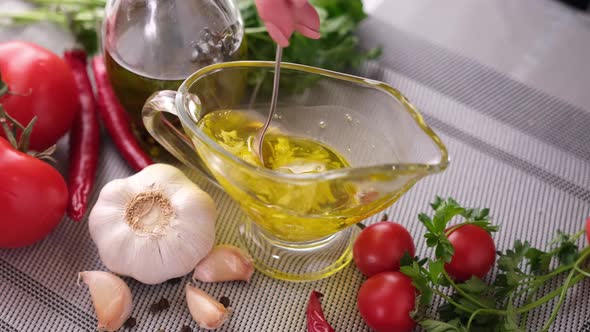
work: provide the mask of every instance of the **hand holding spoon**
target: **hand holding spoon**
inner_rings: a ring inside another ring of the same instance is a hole
[[[265,134],[269,127],[276,109],[279,89],[280,67],[282,56],[282,48],[288,46],[290,36],[296,31],[309,38],[316,39],[320,39],[320,21],[319,16],[314,7],[309,4],[308,0],[256,0],[256,5],[259,15],[263,21],[271,37],[277,44],[275,62],[275,67],[272,98],[268,116],[264,125],[255,136],[252,144],[254,152],[256,153],[263,166],[265,166],[264,159],[262,151]]]

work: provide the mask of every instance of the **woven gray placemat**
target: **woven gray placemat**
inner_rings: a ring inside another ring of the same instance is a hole
[[[450,195],[466,205],[490,206],[494,221],[503,228],[495,238],[498,249],[508,248],[516,238],[525,238],[537,245],[547,242],[557,228],[571,233],[581,228],[583,219],[590,214],[590,139],[584,128],[590,128],[590,110],[577,108],[531,88],[489,68],[437,46],[414,38],[375,19],[368,19],[360,33],[366,46],[384,43],[384,57],[378,61],[365,64],[359,74],[388,82],[400,90],[421,109],[427,121],[441,136],[452,156],[451,166],[446,172],[423,180],[387,211],[392,218],[405,225],[414,236],[419,254],[427,253],[420,235],[423,231],[416,218],[418,212],[425,211],[435,195]],[[85,222],[75,223],[66,218],[46,240],[28,248],[0,251],[0,331],[94,331],[96,323],[88,292],[75,286],[76,273],[84,270],[105,269],[89,236]],[[368,331],[356,309],[356,293],[364,278],[352,265],[339,273],[324,280],[308,283],[290,283],[277,281],[256,273],[250,283],[226,283],[201,286],[215,297],[228,296],[235,310],[234,315],[219,331],[305,331],[305,303],[312,288],[325,294],[323,305],[327,318],[338,331]],[[196,328],[189,315],[184,298],[184,283],[149,286],[127,279],[134,297],[133,315],[139,324],[132,331],[179,331],[184,323]],[[587,331],[590,299],[589,283],[585,282],[571,291],[554,327],[554,331]],[[214,197],[221,212],[218,222],[217,241],[221,243],[237,243],[237,233],[233,224],[239,216],[238,207],[222,192],[200,179],[199,184]],[[113,179],[133,174],[118,155],[108,138],[104,137],[96,189]],[[153,316],[147,308],[163,296],[170,300],[171,308]],[[59,168],[65,170],[67,142],[62,141],[58,150]],[[539,311],[531,318],[537,322],[546,312]],[[376,215],[369,223],[380,218]]]

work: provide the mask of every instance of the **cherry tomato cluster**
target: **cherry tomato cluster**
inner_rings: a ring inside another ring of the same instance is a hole
[[[416,291],[411,279],[399,271],[402,258],[407,254],[413,258],[415,254],[415,248],[413,240],[409,232],[400,224],[388,221],[384,221],[367,226],[361,233],[354,244],[353,251],[354,262],[359,270],[368,278],[362,285],[358,293],[357,302],[359,311],[366,324],[377,332],[398,332],[411,331],[417,326],[410,313],[415,309]],[[459,282],[467,280],[473,276],[481,278],[486,275],[494,264],[496,252],[494,243],[489,233],[477,226],[466,224],[453,227],[447,230],[447,236],[455,251],[451,261],[445,265],[446,272],[454,279]],[[590,228],[590,219],[587,226]]]
[[[415,307],[416,291],[410,278],[399,272],[401,259],[406,253],[413,257],[415,253],[415,248],[413,240],[410,234],[402,225],[392,222],[383,221],[366,227],[360,234],[355,242],[353,249],[353,256],[355,264],[362,273],[369,278],[363,283],[358,293],[357,302],[360,313],[367,325],[378,332],[397,331],[411,331],[416,325],[409,314]]]

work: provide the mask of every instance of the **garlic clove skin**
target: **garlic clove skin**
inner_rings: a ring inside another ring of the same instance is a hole
[[[102,262],[111,271],[117,274],[132,277],[145,284],[158,284],[167,280],[188,274],[201,259],[205,257],[213,247],[215,239],[215,221],[217,217],[216,205],[212,198],[175,167],[164,164],[154,164],[145,168],[140,172],[127,178],[114,180],[104,186],[89,216],[88,222],[90,234],[97,247]]]
[[[209,330],[215,330],[224,324],[230,316],[231,312],[229,309],[224,307],[221,303],[202,290],[188,283],[185,288],[186,294],[186,298],[189,310],[193,319],[197,324],[201,328]]]
[[[241,280],[249,282],[254,272],[254,262],[252,257],[243,249],[230,245],[218,245],[201,261],[196,265],[193,275],[193,280],[197,280],[203,282],[217,282]]]
[[[98,331],[103,331],[110,332],[118,330],[126,321],[130,317],[132,310],[132,297],[130,289],[122,279],[110,273],[102,271],[85,271],[78,274],[78,285],[80,280],[88,286],[97,318],[98,324]]]

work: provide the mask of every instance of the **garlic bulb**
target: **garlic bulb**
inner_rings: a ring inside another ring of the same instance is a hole
[[[140,172],[128,178],[115,180],[104,186],[89,216],[89,228],[90,234],[97,247],[101,260],[108,269],[118,274],[132,277],[145,284],[157,284],[167,280],[185,275],[191,271],[202,258],[206,256],[214,244],[215,231],[216,207],[211,197],[192,182],[177,168],[163,164],[155,164],[147,167]]]
[[[110,273],[102,271],[85,271],[78,274],[78,285],[81,279],[89,288],[98,322],[98,331],[107,331],[109,332],[118,330],[125,322],[130,317],[132,309],[132,296],[129,288],[125,282],[120,278]]]
[[[222,304],[202,290],[188,283],[185,288],[188,307],[192,317],[199,327],[209,330],[213,330],[219,328],[229,317],[231,313],[229,309],[224,307]]]
[[[218,245],[212,249],[210,253],[202,260],[198,264],[195,268],[192,279],[204,282],[215,282],[239,280],[249,281],[254,271],[254,266],[252,257],[245,251],[237,247],[230,245]]]

